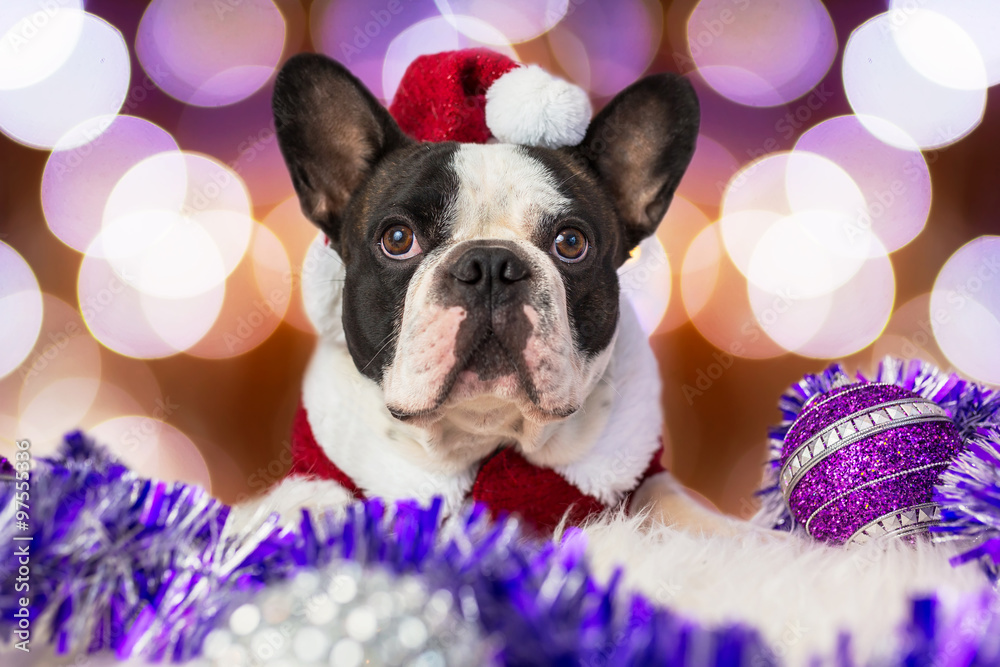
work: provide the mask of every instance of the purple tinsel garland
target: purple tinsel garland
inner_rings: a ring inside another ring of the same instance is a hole
[[[967,448],[942,475],[940,482],[935,491],[935,500],[941,505],[943,523],[934,531],[942,535],[971,538],[977,543],[975,547],[953,559],[956,565],[978,558],[989,567],[994,580],[1000,568],[1000,426],[990,425],[979,429],[967,439]]]
[[[853,382],[874,382],[894,384],[935,402],[948,412],[967,448],[942,475],[934,495],[942,509],[942,525],[931,528],[940,538],[967,538],[977,545],[955,559],[955,564],[981,558],[988,572],[993,578],[1000,564],[1000,444],[1000,391],[964,379],[953,373],[945,373],[931,364],[916,359],[907,361],[886,356],[870,380],[860,373],[853,380],[839,364],[833,364],[819,374],[806,376],[787,390],[778,401],[783,421],[769,431],[769,460],[765,470],[763,487],[758,493],[762,500],[762,507],[755,520],[774,529],[789,531],[799,529],[790,513],[778,485],[781,449],[791,426],[812,397]]]
[[[31,537],[32,592],[31,613],[35,633],[44,627],[57,653],[113,651],[117,656],[178,662],[198,655],[205,637],[237,607],[257,593],[304,570],[335,562],[353,562],[389,573],[417,576],[431,589],[443,588],[475,600],[476,615],[471,619],[496,645],[503,665],[642,665],[646,664],[767,665],[778,661],[754,629],[743,625],[703,627],[638,595],[622,595],[617,574],[605,586],[593,580],[584,556],[586,535],[571,529],[559,543],[539,543],[521,536],[516,520],[491,522],[482,507],[471,506],[460,517],[441,523],[439,502],[427,507],[405,502],[389,505],[374,500],[349,507],[344,518],[304,514],[296,526],[279,528],[275,519],[239,528],[229,519],[230,509],[195,486],[141,479],[78,433],[68,435],[58,458],[37,460],[31,481],[31,523],[27,532],[19,531],[13,518],[13,484],[0,481],[0,540],[10,541],[15,534]],[[950,409],[970,447],[943,477],[937,490],[946,521],[941,531],[978,538],[978,548],[963,558],[996,557],[1000,540],[1000,459],[997,393],[920,364],[903,364],[889,360],[880,367],[876,380],[899,382]],[[897,640],[897,658],[890,664],[964,666],[1000,663],[1000,598],[992,591],[965,600],[947,615],[934,598],[913,600],[910,621]],[[781,400],[789,424],[809,397],[850,379],[837,366],[819,376],[808,376]],[[0,636],[9,642],[16,627],[12,561],[0,561]],[[851,665],[848,635],[830,661],[833,665]],[[0,461],[0,479],[13,472]]]
[[[57,653],[114,651],[119,658],[140,657],[150,660],[181,661],[197,656],[206,635],[226,614],[267,585],[287,579],[296,572],[342,559],[393,572],[417,574],[430,586],[474,596],[482,634],[499,639],[499,658],[508,665],[774,664],[774,656],[754,630],[737,624],[710,629],[687,621],[637,595],[620,595],[617,575],[605,586],[594,581],[583,556],[584,535],[570,530],[559,545],[522,539],[516,520],[491,522],[482,506],[471,506],[462,516],[442,524],[440,501],[426,507],[404,502],[387,506],[375,500],[351,506],[343,519],[304,513],[297,527],[279,529],[274,518],[251,528],[233,528],[228,508],[194,486],[140,479],[78,433],[67,436],[59,458],[38,460],[31,479],[32,521],[30,528],[32,576],[31,616],[37,630],[46,626]],[[0,572],[0,636],[9,641],[15,629],[16,596],[12,592],[10,562]],[[11,484],[0,484],[0,539],[9,541],[15,533]]]

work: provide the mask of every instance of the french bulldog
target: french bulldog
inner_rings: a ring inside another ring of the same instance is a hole
[[[660,382],[656,362],[629,302],[621,297],[618,270],[640,242],[655,232],[693,154],[699,124],[699,104],[690,83],[673,73],[648,76],[622,91],[594,117],[580,145],[556,149],[500,143],[419,142],[407,136],[377,99],[343,66],[321,55],[301,54],[289,60],[276,78],[273,104],[279,143],[304,213],[322,232],[305,262],[304,301],[320,337],[303,382],[302,413],[306,428],[338,474],[289,477],[252,506],[287,513],[299,507],[335,508],[361,496],[393,499],[442,497],[448,513],[467,501],[481,471],[498,452],[514,453],[532,466],[549,471],[604,507],[648,512],[652,519],[712,531],[730,522],[693,501],[666,471],[643,478],[661,447]]]

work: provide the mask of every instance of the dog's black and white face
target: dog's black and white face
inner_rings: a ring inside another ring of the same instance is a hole
[[[421,143],[406,137],[376,99],[342,66],[320,55],[303,54],[288,61],[275,82],[274,105],[279,141],[305,214],[325,233],[346,266],[342,327],[357,370],[379,383],[393,416],[419,424],[432,423],[451,410],[465,410],[486,424],[500,406],[514,406],[525,419],[537,424],[563,419],[579,409],[606,366],[617,328],[619,295],[617,270],[640,240],[654,232],[691,157],[698,128],[698,104],[689,83],[673,75],[646,77],[620,94],[594,119],[581,146],[556,150],[504,144]]]

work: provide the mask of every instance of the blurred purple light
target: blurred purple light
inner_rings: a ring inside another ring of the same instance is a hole
[[[571,0],[565,17],[550,33],[554,37],[563,30],[568,30],[586,46],[590,62],[590,91],[599,96],[612,96],[641,76],[650,65],[660,45],[663,23],[662,9],[659,3],[649,0]]]
[[[106,202],[115,186],[128,170],[147,157],[166,151],[175,151],[179,148],[169,133],[147,120],[130,116],[93,118],[80,129],[84,132],[95,132],[104,124],[108,128],[92,141],[77,147],[64,149],[57,145],[49,157],[42,176],[41,190],[43,210],[50,230],[64,243],[81,252],[85,251],[100,231]]]
[[[729,0],[701,0],[690,16],[687,26],[688,49],[703,79],[720,94],[738,103],[753,106],[773,106],[789,102],[803,95],[819,83],[829,69],[837,52],[836,34],[828,12],[819,0],[762,0],[733,2]]]
[[[446,19],[455,16],[468,16],[490,24],[502,33],[505,43],[519,43],[539,37],[558,23],[565,15],[570,5],[570,0],[507,0],[503,3],[478,0],[435,0],[435,4]],[[460,32],[465,30],[462,21],[457,21],[453,24]],[[476,38],[475,33],[467,35]]]
[[[830,119],[811,128],[800,137],[794,148],[821,155],[835,162],[851,176],[861,189],[867,204],[867,215],[858,218],[858,224],[871,228],[888,251],[895,251],[913,240],[923,228],[930,210],[931,196],[930,176],[925,159],[915,144],[910,150],[894,147],[878,139],[865,126],[883,128],[885,133],[899,130],[887,127],[887,121],[875,118],[867,118],[862,122],[858,117],[849,115]]]
[[[318,51],[322,52],[342,63],[372,91],[375,96],[387,101],[390,96],[384,93],[382,88],[383,66],[390,43],[403,31],[422,20],[440,15],[433,0],[415,0],[391,4],[395,11],[390,11],[388,3],[382,5],[356,2],[333,2],[329,0],[317,0],[312,9],[310,25],[313,43]],[[429,44],[431,50],[445,50]]]
[[[245,0],[207,4],[199,0],[153,0],[147,8],[139,25],[136,41],[136,53],[147,75],[167,94],[188,104],[211,107],[232,104],[247,97],[263,86],[273,74],[283,52],[286,30],[284,17],[272,0]]]

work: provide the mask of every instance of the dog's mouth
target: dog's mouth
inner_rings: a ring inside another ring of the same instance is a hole
[[[487,329],[478,342],[465,356],[464,363],[457,363],[456,368],[458,372],[453,381],[453,385],[462,376],[468,374],[474,374],[478,380],[485,382],[512,375],[517,375],[517,366],[511,353],[492,329]],[[455,387],[445,387],[445,394],[449,393]]]
[[[426,409],[411,413],[388,408],[394,417],[403,421],[434,421],[443,408],[479,397],[487,396],[520,404],[530,411],[538,421],[548,421],[562,419],[574,413],[576,409],[568,409],[554,412],[542,408],[537,390],[519,353],[511,351],[498,334],[492,328],[484,328],[482,334],[462,352],[457,355],[457,360],[445,379],[433,405]]]

